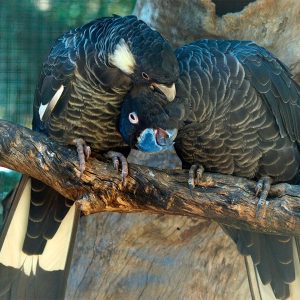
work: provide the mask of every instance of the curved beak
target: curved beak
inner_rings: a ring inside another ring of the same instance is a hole
[[[174,141],[177,135],[177,129],[170,129],[164,130],[160,128],[156,129],[155,128],[154,132],[157,144],[163,147],[165,147],[173,145],[173,141]]]
[[[174,82],[171,86],[167,86],[163,84],[153,83],[152,82],[152,86],[157,89],[161,91],[166,97],[170,102],[173,101],[176,95],[176,89],[175,84]]]

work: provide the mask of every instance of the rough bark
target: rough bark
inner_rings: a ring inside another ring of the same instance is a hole
[[[77,238],[76,248],[69,280],[67,299],[96,299],[100,300],[141,299],[150,300],[154,299],[195,300],[208,299],[230,300],[251,299],[242,256],[238,255],[234,244],[223,232],[217,224],[208,220],[195,219],[188,217],[135,214],[127,214],[113,213],[111,214],[97,214],[82,218]]]
[[[102,212],[121,212],[125,213],[142,212],[146,213],[178,215],[193,217],[210,218],[220,223],[244,229],[249,229],[265,233],[286,234],[300,236],[300,187],[287,184],[281,184],[273,186],[269,194],[272,198],[264,207],[260,213],[259,217],[256,217],[257,199],[255,195],[255,182],[242,178],[217,174],[206,174],[199,183],[200,187],[191,191],[188,186],[188,170],[173,171],[168,173],[131,164],[130,173],[123,185],[120,174],[114,171],[110,165],[93,158],[88,161],[83,175],[79,179],[78,161],[77,152],[73,149],[60,145],[39,133],[6,121],[0,121],[0,165],[12,169],[39,179],[70,199],[76,201],[76,205],[85,215]]]

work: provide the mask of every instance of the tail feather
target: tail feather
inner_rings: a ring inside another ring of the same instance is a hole
[[[295,271],[295,281],[294,281],[289,285],[290,287],[290,299],[294,300],[296,299],[300,299],[300,249],[299,244],[300,246],[300,242],[299,238],[294,238],[293,241],[293,252]]]
[[[278,289],[275,285],[272,288],[271,284],[264,285],[261,280],[260,276],[252,261],[250,256],[245,256],[245,263],[247,271],[248,279],[251,292],[252,296],[252,299],[257,300],[272,300],[276,299],[274,295],[274,289],[279,291],[283,290],[285,292],[282,294],[277,293],[278,298],[290,300],[300,300],[300,267],[299,252],[297,248],[297,244],[299,244],[299,239],[295,239],[293,242],[294,269],[295,271],[295,280],[287,285],[287,284]]]
[[[256,267],[255,266],[250,256],[245,256],[245,262],[247,273],[249,285],[250,290],[254,292],[251,293],[253,300],[274,300],[276,299],[273,291],[270,284],[264,285],[261,280]]]
[[[262,300],[262,295],[261,297],[260,289],[258,284],[257,273],[254,265],[250,257],[248,256],[244,256],[244,258],[247,274],[248,281],[251,295],[252,300]]]
[[[16,193],[16,200],[10,210],[10,214],[6,223],[0,240],[1,244],[0,257],[0,263],[6,266],[11,266],[15,268],[20,269],[21,268],[26,256],[22,251],[23,242],[26,234],[27,222],[29,213],[30,201],[31,190],[30,179],[27,177],[23,177],[21,182]]]
[[[262,238],[257,245],[253,245],[254,250],[256,247],[260,253],[260,261],[255,265],[258,272],[261,280],[264,285],[265,285],[269,284],[272,280],[273,278],[273,274],[272,269],[273,267],[269,257],[269,252],[266,243],[265,239]],[[251,251],[250,254],[251,256]]]
[[[0,299],[63,299],[71,258],[79,217],[79,212],[74,205],[69,209],[64,208],[65,213],[56,212],[56,207],[51,214],[45,215],[46,221],[41,223],[44,230],[39,229],[43,238],[38,235],[34,238],[26,234],[27,226],[30,228],[32,224],[37,225],[39,220],[45,220],[36,214],[36,218],[28,222],[31,207],[30,202],[32,198],[31,185],[31,179],[24,175],[17,189],[12,195],[14,198],[6,220],[5,226],[1,234],[0,241]],[[52,221],[48,218],[56,216],[56,224],[51,227],[59,229],[47,233],[47,225]],[[30,240],[28,244],[33,248],[36,246],[39,249],[30,249],[31,254],[25,253],[24,248],[24,242]],[[64,207],[70,204],[68,200],[59,199]],[[51,238],[49,240],[44,236],[48,234]],[[35,199],[37,204],[44,202]],[[31,242],[37,240],[37,243]]]
[[[28,254],[40,254],[44,251],[47,241],[53,237],[67,213],[70,207],[74,202],[65,198],[48,186],[35,179],[31,178],[31,193],[30,206],[27,230],[27,235],[24,242],[23,251]]]
[[[299,240],[286,236],[279,236],[255,233],[257,232],[244,231],[232,228],[226,226],[222,226],[225,232],[233,239],[237,246],[240,253],[246,256],[245,261],[251,293],[254,299],[265,300],[285,299],[294,300],[300,300],[300,275],[299,244]]]

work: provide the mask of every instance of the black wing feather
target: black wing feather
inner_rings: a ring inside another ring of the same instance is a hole
[[[260,96],[263,101],[265,101],[273,114],[282,136],[288,136],[294,141],[300,142],[300,87],[293,79],[288,67],[267,50],[251,41],[207,40],[198,41],[176,50],[177,55],[182,60],[186,59],[180,55],[185,51],[185,47],[189,47],[190,51],[190,55],[192,55],[192,46],[195,45],[204,51],[215,52],[214,48],[224,53],[229,60],[231,55],[236,57],[244,68],[245,76]],[[186,69],[187,73],[190,70]]]
[[[222,225],[223,230],[230,236],[237,245],[239,252],[243,255],[251,255],[254,264],[257,268],[260,278],[263,284],[267,284],[270,283],[275,295],[280,299],[287,297],[289,294],[288,283],[289,283],[295,280],[295,276],[292,241],[292,237],[279,236],[262,234],[235,229]]]
[[[285,133],[294,141],[300,142],[300,134],[299,130],[300,126],[300,86],[293,80],[288,68],[273,55],[265,49],[252,42],[249,42],[245,44],[240,44],[236,51],[233,49],[233,53],[239,60],[244,67],[246,76],[264,101],[266,101],[275,117],[276,121],[281,133]]]
[[[31,182],[33,189],[31,192],[31,199],[27,231],[27,235],[24,241],[23,250],[25,253],[32,254],[41,254],[43,251],[48,239],[52,238],[58,229],[63,219],[66,215],[70,207],[69,206],[69,201],[50,187],[33,178],[32,177]]]
[[[48,57],[43,66],[39,82],[37,86],[33,109],[33,119],[32,124],[33,130],[43,131],[42,123],[40,119],[39,110],[41,104],[45,105],[49,103],[55,94],[62,85],[64,86],[64,90],[55,108],[55,112],[58,113],[65,107],[69,98],[69,93],[71,81],[73,79],[76,66],[76,46],[70,47],[68,40],[73,40],[73,35],[67,33],[56,41],[55,45],[52,48]]]

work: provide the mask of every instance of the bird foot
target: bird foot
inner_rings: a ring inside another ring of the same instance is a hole
[[[105,157],[112,159],[113,165],[116,170],[118,170],[119,166],[120,161],[121,162],[122,170],[121,174],[122,176],[122,183],[124,186],[126,178],[128,175],[128,165],[126,157],[122,154],[118,152],[112,151],[110,151],[105,154]]]
[[[77,139],[75,139],[72,141],[75,146],[76,146],[79,160],[80,177],[81,177],[86,167],[86,165],[85,163],[91,155],[91,150],[90,146],[87,146],[85,141],[83,139],[79,138]]]
[[[198,164],[193,164],[195,165],[192,165],[189,171],[189,176],[188,183],[190,190],[194,189],[194,188],[200,181],[202,177],[204,172],[204,168],[203,166]]]
[[[272,180],[270,177],[266,176],[259,179],[256,185],[255,191],[257,197],[259,194],[259,197],[256,210],[256,217],[260,217],[259,216],[260,211],[264,205],[266,205],[266,200],[271,187]]]

